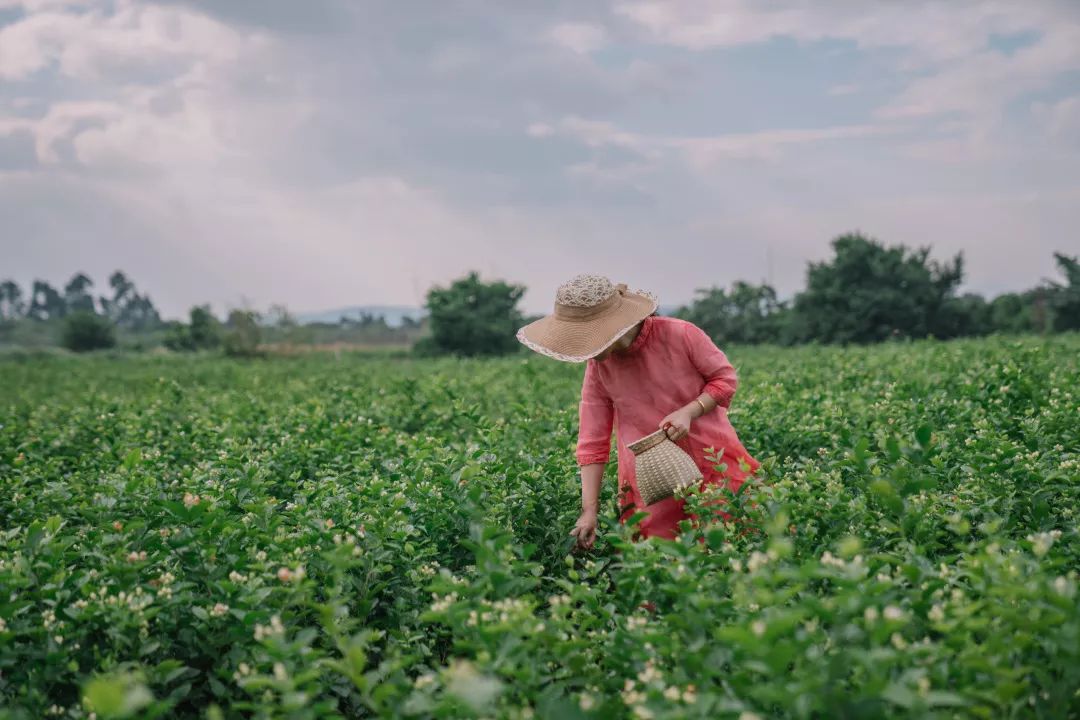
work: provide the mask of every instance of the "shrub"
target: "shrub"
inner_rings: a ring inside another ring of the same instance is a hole
[[[434,288],[428,293],[427,304],[430,313],[431,339],[428,349],[442,353],[469,356],[509,354],[520,349],[514,335],[523,321],[517,305],[525,291],[524,287],[503,282],[483,283],[475,271],[445,288]]]
[[[261,338],[261,333],[256,312],[247,310],[234,310],[230,313],[227,324],[228,328],[224,336],[223,343],[225,354],[232,357],[253,357],[259,354],[259,345]]]
[[[65,348],[75,352],[84,352],[114,347],[116,343],[115,325],[108,319],[87,311],[80,311],[70,315],[65,319],[62,337],[62,343]]]

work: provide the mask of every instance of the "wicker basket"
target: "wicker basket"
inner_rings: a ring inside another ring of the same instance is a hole
[[[701,482],[703,475],[692,458],[682,449],[668,438],[664,428],[628,445],[635,458],[637,486],[643,502],[647,506],[673,496],[678,491]]]

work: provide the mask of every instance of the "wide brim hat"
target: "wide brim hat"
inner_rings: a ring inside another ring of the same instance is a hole
[[[647,292],[629,290],[625,284],[614,284],[606,277],[595,275],[580,275],[558,288],[553,313],[520,329],[517,334],[518,340],[534,351],[564,362],[584,362],[600,354],[636,325],[657,311],[658,305],[656,298]]]

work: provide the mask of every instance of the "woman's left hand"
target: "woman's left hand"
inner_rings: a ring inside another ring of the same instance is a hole
[[[690,411],[685,407],[670,414],[663,419],[660,424],[661,429],[666,428],[668,437],[673,441],[678,441],[688,436],[693,417]]]

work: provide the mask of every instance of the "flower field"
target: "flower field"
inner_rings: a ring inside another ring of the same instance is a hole
[[[208,357],[0,359],[0,718],[354,718],[1057,718],[1080,717],[1080,336],[830,349],[732,349],[742,382],[730,415],[746,446],[765,466],[746,494],[725,499],[733,520],[689,528],[680,543],[636,542],[615,522],[614,467],[604,490],[603,538],[591,554],[571,554],[568,534],[580,507],[574,448],[581,369],[538,358],[466,361],[319,355],[243,363]]]

